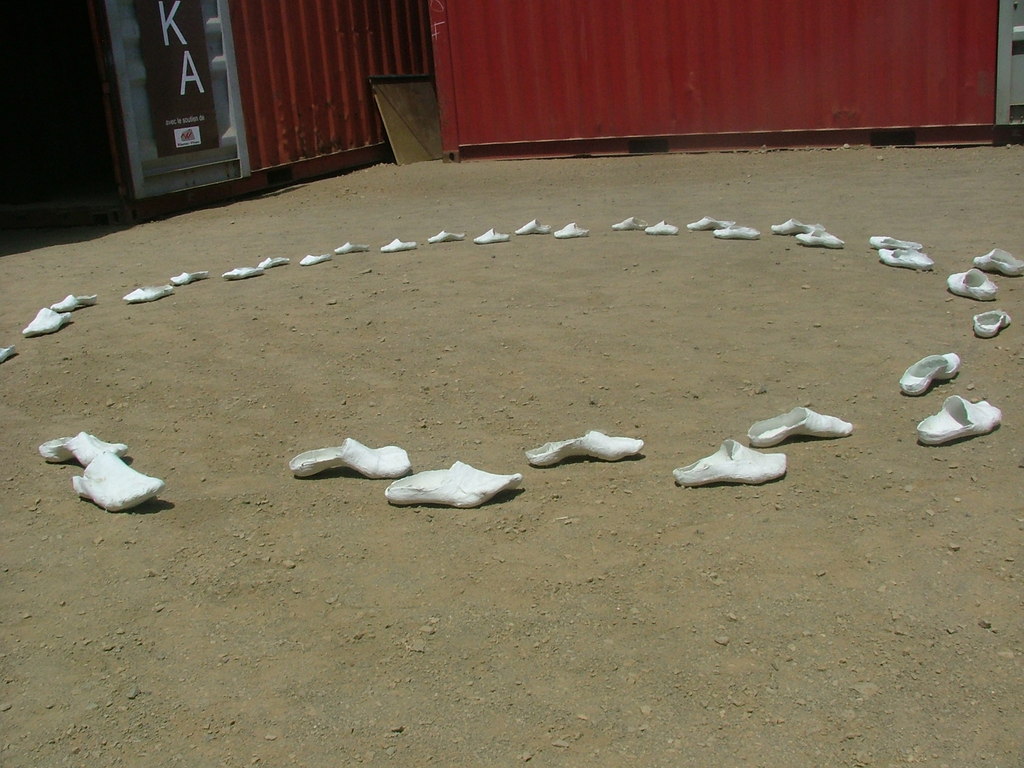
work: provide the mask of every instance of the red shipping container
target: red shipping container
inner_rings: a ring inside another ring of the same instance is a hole
[[[701,148],[841,143],[845,141],[906,143],[989,140],[994,122],[998,2],[994,0],[650,0],[640,3],[623,0],[429,0],[444,152],[448,158],[615,153]]]

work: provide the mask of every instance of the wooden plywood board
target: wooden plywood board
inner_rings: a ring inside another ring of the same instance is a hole
[[[372,82],[372,90],[398,165],[423,161],[441,159],[440,127],[438,106],[432,83],[428,81]]]

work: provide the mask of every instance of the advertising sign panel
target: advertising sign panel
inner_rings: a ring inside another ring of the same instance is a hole
[[[153,134],[159,158],[220,146],[209,58],[207,51],[204,18],[200,0],[135,0],[136,17],[139,25],[141,52],[146,71],[146,90],[150,107]]]

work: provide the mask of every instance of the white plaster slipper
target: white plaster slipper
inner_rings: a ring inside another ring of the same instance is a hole
[[[628,217],[622,221],[612,225],[612,229],[616,231],[636,231],[646,229],[648,225],[647,222],[636,217]]]
[[[824,231],[824,226],[820,224],[806,224],[792,218],[781,224],[775,225],[771,225],[771,229],[774,234],[789,236],[800,234],[808,234],[817,231]]]
[[[39,446],[39,453],[48,463],[61,463],[74,459],[84,466],[88,466],[100,453],[112,453],[118,456],[122,456],[128,451],[128,446],[120,443],[109,443],[83,431],[72,437],[66,437],[48,441]]]
[[[901,377],[899,382],[901,391],[905,394],[913,396],[921,395],[928,391],[934,380],[949,380],[956,376],[960,368],[961,361],[958,355],[954,353],[928,355],[909,367]]]
[[[535,219],[515,230],[515,235],[526,235],[539,234],[543,235],[552,233],[553,227],[549,225],[542,224],[536,219]]]
[[[528,461],[531,465],[540,467],[553,465],[567,458],[584,456],[610,461],[616,461],[626,457],[638,454],[644,447],[644,440],[625,437],[611,437],[601,432],[592,430],[581,437],[567,440],[546,443],[539,447],[525,452]]]
[[[17,354],[14,345],[6,347],[0,347],[0,363],[4,362]]]
[[[731,439],[726,439],[717,452],[694,463],[674,470],[673,475],[677,484],[683,486],[697,486],[720,482],[759,484],[782,477],[786,472],[787,460],[784,453],[763,453],[750,449]]]
[[[754,423],[748,431],[750,445],[756,447],[768,447],[782,442],[792,436],[809,436],[825,438],[836,438],[850,435],[853,430],[853,425],[836,417],[820,414],[806,407],[796,407],[787,413]]]
[[[182,272],[181,274],[171,277],[168,281],[175,286],[181,286],[209,278],[209,271],[198,271],[196,272]]]
[[[442,230],[430,238],[429,237],[427,242],[431,244],[462,241],[465,239],[465,233],[454,233]]]
[[[978,314],[973,316],[973,328],[975,336],[982,338],[990,338],[994,337],[1004,328],[1008,327],[1012,320],[1011,316],[1006,312],[1001,310],[994,310]]]
[[[380,248],[380,252],[385,253],[393,253],[417,249],[418,243],[414,241],[402,241],[396,237],[389,243]]]
[[[71,313],[69,312],[58,313],[49,308],[42,308],[38,312],[34,319],[21,331],[25,337],[31,337],[43,335],[55,332],[59,330],[70,321]]]
[[[735,225],[736,221],[720,220],[705,216],[699,220],[686,225],[687,229],[691,231],[701,231],[723,229]]]
[[[258,267],[239,267],[223,273],[222,277],[227,280],[240,280],[260,276],[265,274],[264,270]]]
[[[915,250],[919,251],[923,249],[923,244],[915,242],[903,240],[887,236],[873,236],[869,238],[869,243],[871,247],[877,250],[883,249],[898,250]]]
[[[330,253],[327,253],[318,255],[310,254],[302,258],[299,263],[300,266],[307,266],[319,264],[331,260],[334,255]]]
[[[174,286],[169,284],[160,286],[146,286],[135,289],[123,297],[124,301],[131,304],[151,302],[170,295],[174,292]]]
[[[289,461],[289,466],[295,477],[306,477],[332,469],[344,467],[352,469],[369,478],[398,478],[407,475],[413,469],[406,451],[398,446],[388,446],[372,449],[351,438],[346,438],[340,446],[312,450],[301,453]]]
[[[479,506],[503,491],[516,488],[522,483],[522,474],[501,475],[489,473],[457,461],[448,470],[431,470],[414,474],[391,483],[385,491],[385,496],[392,505],[438,504],[462,508],[469,508]]]
[[[72,476],[73,489],[82,497],[89,499],[107,511],[120,511],[136,506],[158,494],[165,486],[164,481],[143,474],[131,468],[113,453],[105,452],[98,455],[86,468],[82,476]]]
[[[934,262],[926,253],[911,249],[889,249],[883,248],[878,250],[879,260],[884,264],[892,267],[905,268],[926,271],[932,270]]]
[[[370,246],[365,244],[356,244],[349,242],[347,242],[340,246],[334,249],[334,253],[338,255],[343,255],[361,252],[367,252],[371,250]]]
[[[284,257],[268,257],[268,258],[260,262],[257,267],[264,270],[270,269],[276,267],[287,265],[290,263],[290,258]]]
[[[87,306],[92,306],[97,303],[98,295],[81,296],[69,295],[61,301],[50,306],[50,309],[58,313],[65,312],[71,312]]]
[[[845,246],[845,242],[839,238],[823,230],[815,230],[808,233],[800,233],[795,235],[796,241],[805,246],[812,247],[821,247],[833,249],[840,249]]]
[[[756,240],[760,238],[760,232],[755,228],[743,226],[732,225],[724,228],[713,230],[713,236],[718,239],[741,240]]]
[[[492,228],[487,231],[473,240],[474,243],[482,245],[508,242],[510,239],[510,234],[498,233]]]
[[[662,236],[667,236],[678,235],[679,229],[677,226],[669,224],[663,220],[656,224],[645,228],[644,232],[649,235]]]
[[[989,433],[1001,423],[1001,411],[984,400],[973,403],[957,395],[952,395],[945,400],[939,412],[922,420],[917,426],[917,434],[920,442],[927,445],[937,445],[961,438]]]
[[[974,258],[973,263],[976,267],[984,271],[997,273],[1007,276],[1019,276],[1024,275],[1024,261],[1018,259],[1004,250],[996,248],[986,254]]]
[[[975,267],[966,272],[951,274],[947,279],[947,286],[949,291],[956,295],[982,301],[994,301],[999,287],[982,272]]]
[[[575,222],[571,222],[564,227],[554,232],[553,236],[558,239],[569,239],[589,236],[589,230],[578,227]]]

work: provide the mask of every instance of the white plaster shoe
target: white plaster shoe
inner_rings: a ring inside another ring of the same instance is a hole
[[[756,228],[734,225],[714,230],[713,235],[715,238],[733,240],[756,240],[760,238],[760,233]]]
[[[528,461],[531,465],[540,467],[553,465],[569,457],[590,457],[610,461],[615,461],[637,454],[643,449],[644,441],[626,437],[611,437],[601,432],[592,430],[581,437],[567,440],[546,443],[539,447],[525,452]]]
[[[683,486],[697,486],[720,482],[751,484],[759,484],[782,477],[786,472],[787,460],[785,454],[779,453],[766,454],[750,449],[731,439],[726,439],[717,452],[690,465],[675,469],[673,475],[677,484]]]
[[[50,309],[58,313],[67,312],[71,312],[87,306],[92,306],[97,303],[98,295],[93,295],[81,296],[69,295],[61,301],[51,305]]]
[[[751,446],[758,447],[774,446],[792,436],[809,436],[825,438],[835,438],[849,436],[853,430],[853,425],[836,417],[820,414],[806,407],[797,407],[784,414],[754,423],[748,431],[748,438]]]
[[[103,452],[87,465],[82,476],[72,476],[73,489],[82,497],[89,499],[107,511],[119,511],[131,508],[157,495],[166,486],[162,480],[145,475],[131,468],[113,453]]]
[[[258,267],[238,267],[222,274],[222,278],[226,280],[241,280],[260,276],[265,274],[264,270]]]
[[[290,258],[284,257],[268,257],[268,258],[260,262],[257,267],[264,270],[270,269],[276,267],[287,265],[290,263]]]
[[[0,363],[4,362],[17,354],[14,345],[6,347],[0,347]]]
[[[367,244],[358,244],[347,242],[333,250],[336,255],[345,255],[353,253],[364,252],[370,251],[370,246]]]
[[[937,413],[922,420],[917,427],[918,440],[925,445],[937,445],[961,438],[985,434],[993,431],[1001,423],[1001,411],[984,400],[973,403],[957,395],[952,395],[946,399],[941,410]]]
[[[418,247],[418,243],[414,241],[402,241],[396,237],[389,243],[380,248],[380,252],[385,253],[393,253],[407,251],[415,249]]]
[[[515,230],[515,235],[549,234],[552,232],[553,226],[542,224],[536,219],[535,219]]]
[[[735,225],[736,221],[720,220],[705,216],[699,220],[686,225],[687,229],[691,231],[701,231],[723,229]]]
[[[155,301],[172,294],[174,291],[174,286],[169,284],[160,286],[146,286],[135,289],[123,297],[124,301],[131,304]]]
[[[887,236],[873,236],[869,238],[869,245],[876,250],[884,249],[897,250],[915,250],[919,251],[923,249],[923,244],[915,242],[903,240]]]
[[[72,437],[66,437],[48,441],[39,446],[39,453],[49,463],[61,463],[74,459],[83,466],[88,466],[100,453],[112,453],[118,456],[122,456],[128,451],[128,445],[119,443],[109,443],[83,431]]]
[[[901,377],[899,382],[901,391],[907,395],[914,396],[921,395],[927,392],[934,381],[950,380],[956,376],[960,368],[961,361],[958,355],[953,353],[930,355],[911,365]]]
[[[489,244],[504,243],[510,241],[510,235],[505,233],[498,233],[492,228],[472,240],[476,244],[484,245]]]
[[[926,253],[911,249],[887,249],[883,248],[878,250],[879,259],[883,264],[894,267],[927,271],[933,268],[934,262]]]
[[[411,471],[412,467],[407,452],[398,446],[388,446],[372,449],[351,438],[346,438],[341,446],[319,449],[303,452],[291,459],[289,466],[295,477],[308,477],[332,469],[343,467],[353,469],[366,477],[374,479],[403,477]]]
[[[982,301],[994,301],[999,287],[982,272],[975,267],[965,272],[951,274],[947,279],[947,286],[949,291],[956,295]]]
[[[578,227],[575,222],[571,222],[564,227],[554,232],[553,236],[558,239],[567,239],[585,237],[589,236],[589,230]]]
[[[1006,312],[1001,310],[994,310],[978,314],[973,316],[973,328],[975,336],[982,338],[990,338],[994,337],[1004,328],[1008,327],[1012,320],[1011,316]]]
[[[611,226],[612,230],[619,231],[636,231],[645,230],[648,226],[647,222],[636,217],[629,217]]]
[[[457,233],[449,232],[445,230],[442,230],[427,240],[428,244],[437,244],[441,243],[463,241],[466,237],[465,233]]]
[[[326,262],[332,260],[333,254],[328,253],[318,255],[310,254],[302,258],[299,262],[299,266],[310,266]]]
[[[669,224],[663,220],[656,224],[645,228],[644,232],[649,235],[662,236],[667,236],[678,235],[679,229],[677,226]]]
[[[807,224],[791,218],[781,224],[775,225],[771,225],[771,229],[774,234],[789,236],[800,234],[808,234],[817,231],[825,231],[824,225],[819,224]]]
[[[1019,276],[1024,275],[1024,261],[1018,259],[1004,250],[996,248],[989,252],[973,259],[974,266],[984,271],[996,273],[1006,276]]]
[[[796,241],[802,245],[809,247],[821,247],[833,249],[840,249],[845,246],[845,242],[839,238],[831,234],[824,230],[815,230],[808,233],[799,233],[795,235]]]
[[[34,319],[21,331],[25,337],[33,337],[53,333],[59,330],[70,321],[71,313],[69,312],[58,313],[49,308],[42,308],[38,312]]]
[[[415,474],[395,481],[384,492],[389,503],[396,505],[434,504],[464,508],[477,507],[501,492],[519,487],[523,478],[522,474],[501,475],[489,473],[457,461],[448,470],[431,470]]]
[[[182,272],[181,274],[171,277],[168,281],[175,286],[182,286],[201,280],[207,279],[209,276],[209,271],[198,271],[196,272]]]

